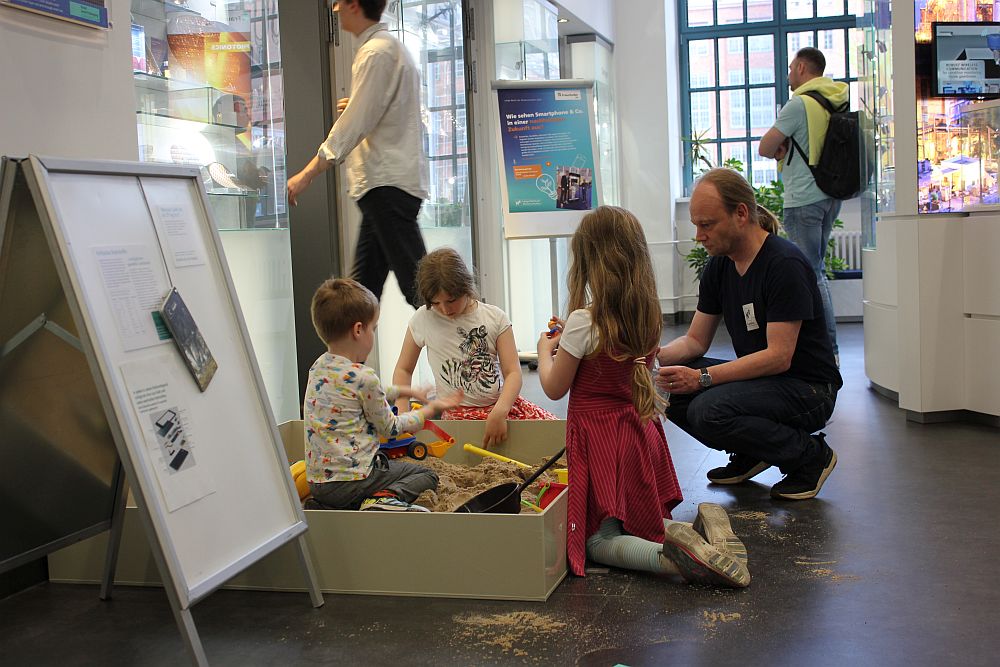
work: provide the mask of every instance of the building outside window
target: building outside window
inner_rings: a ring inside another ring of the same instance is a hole
[[[444,244],[453,245],[468,253],[467,260],[471,260],[471,222],[468,212],[468,193],[459,175],[467,172],[468,150],[466,129],[463,35],[463,19],[460,0],[403,0],[388,4],[384,17],[422,69],[423,100],[422,109],[430,168],[430,196],[422,207],[419,221],[426,238],[428,234],[436,237],[428,242],[429,248]],[[432,229],[442,231],[438,235]]]
[[[759,186],[777,178],[776,161],[759,157],[757,150],[760,138],[773,125],[779,108],[791,96],[787,86],[787,67],[799,48],[818,45],[827,59],[826,76],[850,83],[852,108],[858,108],[858,73],[857,52],[862,42],[861,30],[856,27],[857,17],[863,15],[864,0],[682,0],[678,5],[680,30],[681,90],[688,92],[682,96],[683,132],[686,141],[684,172],[688,187],[702,164],[692,156],[693,145],[712,165],[720,165],[728,159],[739,159],[752,185]]]

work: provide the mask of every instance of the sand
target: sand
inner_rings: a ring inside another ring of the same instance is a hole
[[[488,458],[473,467],[460,466],[446,462],[441,459],[429,456],[422,461],[405,460],[426,466],[438,474],[439,482],[437,490],[424,492],[414,502],[435,512],[451,512],[478,494],[496,486],[510,482],[522,483],[533,473],[535,468],[522,468],[514,464]],[[537,504],[537,482],[522,493],[522,499]],[[547,470],[538,481],[556,482],[556,475]],[[522,513],[534,511],[522,504]]]

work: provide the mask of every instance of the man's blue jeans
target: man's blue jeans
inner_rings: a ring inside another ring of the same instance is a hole
[[[822,446],[810,435],[823,427],[833,412],[837,392],[829,385],[814,384],[784,376],[770,376],[751,380],[726,383],[692,394],[672,394],[666,414],[667,418],[693,437],[712,449],[741,454],[777,467],[787,475],[821,454]],[[687,365],[693,368],[709,367],[724,362],[720,359],[702,358]]]
[[[836,332],[836,323],[825,268],[824,260],[834,222],[839,214],[841,206],[841,201],[830,198],[808,205],[784,209],[782,224],[789,238],[804,254],[815,272],[818,286],[822,300],[827,328],[835,355],[839,353]]]

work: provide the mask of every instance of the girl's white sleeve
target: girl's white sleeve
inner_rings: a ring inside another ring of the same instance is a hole
[[[561,335],[559,339],[559,347],[578,359],[582,359],[597,349],[597,336],[593,328],[590,311],[586,309],[579,309],[572,312],[567,318]]]
[[[504,332],[512,327],[512,325],[506,313],[498,307],[492,306],[489,311],[491,342],[495,348],[497,338]]]
[[[408,325],[411,335],[415,343],[421,347],[425,347],[427,335],[426,327],[428,312],[425,306],[421,306],[412,317]]]

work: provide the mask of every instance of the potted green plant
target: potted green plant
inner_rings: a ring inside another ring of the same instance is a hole
[[[693,178],[697,179],[699,175],[713,168],[712,155],[709,149],[710,138],[707,129],[700,132],[694,131],[690,137],[683,137],[683,141],[689,145],[689,157],[692,167]]]

